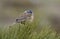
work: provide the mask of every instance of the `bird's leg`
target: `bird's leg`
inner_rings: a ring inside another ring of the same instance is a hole
[[[20,23],[25,25],[25,21],[23,21]]]

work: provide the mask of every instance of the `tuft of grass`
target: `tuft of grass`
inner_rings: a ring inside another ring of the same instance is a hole
[[[12,26],[9,26],[7,29],[7,27],[4,29],[0,29],[0,39],[60,39],[60,35],[57,35],[55,31],[50,28],[52,27],[45,26],[41,27],[41,30],[36,31],[36,30],[38,23],[34,22],[35,23],[26,23],[26,25],[20,24],[19,23]],[[38,33],[38,31],[39,31],[39,32]]]

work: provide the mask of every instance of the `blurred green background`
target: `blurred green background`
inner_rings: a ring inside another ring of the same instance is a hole
[[[15,24],[15,19],[22,13],[26,10],[31,9],[33,11],[34,15],[34,23],[35,21],[40,23],[38,23],[39,29],[40,27],[41,26],[50,25],[50,23],[47,18],[49,17],[47,16],[52,16],[54,14],[55,15],[56,14],[60,16],[59,12],[60,13],[59,9],[60,11],[60,0],[0,0],[0,27],[9,26],[13,24],[14,22]],[[54,25],[53,28],[56,28],[57,27],[58,31],[60,31],[60,29],[58,29],[58,27],[60,28],[59,26],[58,26],[55,27]],[[58,8],[58,9],[57,10],[57,8]]]
[[[23,13],[25,10],[31,9],[33,12],[34,13],[34,21],[39,21],[39,25],[46,25],[46,24],[49,24],[50,23],[47,18],[49,18],[48,16],[50,16],[50,17],[56,14],[58,15],[60,15],[59,13],[60,13],[60,11],[59,11],[60,9],[59,9],[60,7],[58,7],[60,5],[60,0],[0,0],[0,27],[2,27],[2,26],[9,26],[9,25],[12,25],[13,23],[15,23],[15,20],[20,14]],[[58,8],[58,9],[57,9]],[[59,12],[59,13],[58,13]],[[54,27],[55,27],[55,26]],[[58,28],[58,27],[57,27]]]
[[[60,18],[60,0],[0,0],[0,39],[60,39],[60,33],[59,35],[60,31],[60,20],[58,20],[59,22],[59,27],[58,25],[56,26],[57,25],[54,26],[53,22],[52,24],[53,21],[49,19],[48,18],[55,16],[59,16]],[[26,23],[26,25],[22,25],[24,24],[20,25],[19,23],[13,25],[13,23],[15,23],[16,18],[23,13],[24,13],[25,10],[27,10],[30,9],[33,11],[34,15],[34,21],[33,22],[29,24],[30,23]],[[53,18],[51,18],[51,19],[52,19]],[[54,20],[55,20],[55,19],[54,18]],[[50,20],[50,21],[49,22],[49,20]],[[57,23],[56,22],[56,24],[57,24]]]

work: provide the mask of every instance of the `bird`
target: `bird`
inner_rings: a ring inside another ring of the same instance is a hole
[[[34,14],[33,14],[32,10],[26,10],[26,12],[25,10],[23,14],[19,16],[20,17],[16,19],[16,23],[26,24],[25,23],[26,21],[31,22],[32,22],[34,18]]]

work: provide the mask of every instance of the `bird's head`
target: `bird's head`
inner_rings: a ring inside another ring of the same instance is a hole
[[[33,15],[32,14],[32,10],[26,10],[24,13],[29,16]]]
[[[32,10],[26,10],[24,13],[32,14]]]

